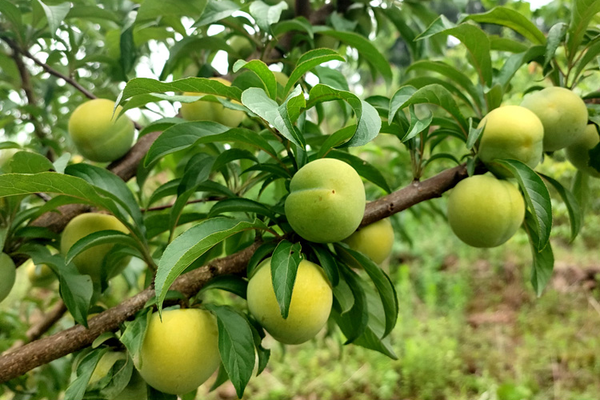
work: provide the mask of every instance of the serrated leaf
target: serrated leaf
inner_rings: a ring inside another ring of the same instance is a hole
[[[581,228],[583,216],[581,208],[577,200],[571,191],[567,190],[559,181],[549,176],[543,174],[539,174],[542,178],[548,182],[554,187],[561,197],[566,205],[569,216],[571,229],[571,241],[573,241],[577,236]]]
[[[517,160],[506,159],[502,160],[495,160],[494,162],[508,169],[517,180],[523,192],[527,207],[532,212],[534,232],[539,241],[536,248],[540,251],[548,244],[552,225],[552,213],[550,195],[546,186],[538,174],[525,164]]]
[[[338,53],[330,49],[314,49],[303,54],[298,60],[295,68],[292,72],[284,89],[284,94],[287,95],[291,89],[302,76],[314,68],[326,62],[335,60],[340,61],[345,61],[345,59]]]
[[[526,230],[529,236],[532,252],[533,262],[531,282],[535,291],[537,296],[539,297],[550,280],[552,275],[554,264],[554,255],[549,241],[546,246],[542,249],[539,248],[540,239],[537,234],[536,217],[527,210],[525,220],[525,224]]]
[[[152,308],[147,308],[138,313],[133,321],[127,322],[125,330],[121,336],[120,340],[127,349],[132,358],[142,360],[138,364],[138,368],[141,368],[141,364],[143,361],[139,356],[146,333],[149,322],[152,315]]]
[[[209,0],[199,20],[194,23],[193,27],[201,27],[212,23],[221,20],[230,16],[236,11],[241,8],[241,6],[232,1],[226,0]]]
[[[544,62],[543,67],[545,68],[550,62],[554,56],[557,49],[562,41],[564,40],[568,26],[566,23],[561,22],[556,24],[551,27],[548,33],[548,37],[546,45],[546,50],[544,56]]]
[[[507,7],[499,6],[485,13],[466,16],[465,20],[472,20],[479,23],[485,23],[505,26],[520,34],[535,44],[546,44],[546,39],[544,33],[539,30],[529,19],[517,11]]]
[[[274,251],[270,262],[271,268],[272,284],[279,307],[281,315],[284,319],[287,319],[297,272],[299,264],[301,260],[301,243],[292,243],[286,240],[282,240],[277,246]]]
[[[108,347],[90,352],[83,358],[77,367],[77,376],[66,389],[64,400],[82,400],[86,390],[89,381],[97,364],[102,357],[108,351]]]
[[[221,357],[222,363],[228,375],[236,390],[238,398],[242,398],[245,388],[251,377],[255,364],[255,350],[253,335],[250,324],[246,318],[230,307],[226,306],[211,305],[206,305],[207,309],[216,315],[219,333],[219,350]]]
[[[264,229],[265,225],[261,221],[256,219],[252,222],[220,217],[216,218],[208,219],[197,224],[180,235],[167,246],[159,262],[155,280],[155,285],[157,301],[160,311],[162,308],[162,303],[170,286],[181,273],[193,262],[217,244],[229,237],[239,232],[254,229]]]
[[[37,0],[38,3],[42,8],[47,19],[50,34],[54,37],[58,28],[69,12],[71,8],[71,2],[66,2],[55,5],[47,5],[40,0]]]

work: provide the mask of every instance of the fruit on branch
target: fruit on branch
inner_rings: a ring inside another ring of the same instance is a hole
[[[544,151],[555,151],[561,149],[570,145],[577,141],[584,133],[588,120],[588,114],[586,105],[581,98],[570,90],[559,87],[550,87],[540,91],[527,95],[521,104],[521,106],[528,108],[536,114],[542,122],[544,129],[544,134],[543,147]]]
[[[182,103],[181,108],[181,116],[188,121],[213,121],[231,127],[237,127],[246,116],[245,112],[226,108],[220,103],[201,99],[191,103]],[[230,82],[222,78],[209,78],[212,80],[216,80],[227,86],[231,86]],[[186,92],[182,95],[189,96],[199,96],[204,93]],[[236,104],[240,104],[238,101],[232,101]]]
[[[500,180],[491,175],[477,175],[465,179],[458,183],[449,195],[447,216],[450,226],[456,235],[466,244],[476,247],[497,247],[511,238],[522,224],[525,213],[525,205],[522,195],[514,184],[506,180]]]
[[[12,259],[5,253],[0,253],[0,302],[4,300],[8,295],[14,285],[16,277],[16,267]]]
[[[56,276],[52,270],[49,266],[45,264],[35,265],[32,260],[28,260],[25,266],[24,265],[27,275],[28,279],[33,287],[47,287],[53,283],[56,279]]]
[[[85,213],[77,216],[70,221],[63,231],[61,241],[61,253],[66,256],[70,248],[78,241],[86,236],[99,231],[108,230],[114,230],[129,234],[128,230],[115,216],[96,213]],[[102,275],[103,263],[106,256],[110,253],[115,244],[102,244],[85,250],[76,256],[73,261],[80,272],[80,273],[89,275],[94,283],[99,283]],[[110,279],[120,273],[129,263],[130,257],[124,257],[115,264],[104,266],[109,269],[105,272],[107,279]]]
[[[593,177],[600,178],[600,172],[591,166],[589,165],[590,157],[589,151],[595,147],[600,141],[600,139],[596,125],[590,123],[586,128],[583,135],[575,142],[565,149],[567,158],[571,163],[574,166],[579,170]]]
[[[232,68],[233,64],[239,59],[246,59],[254,52],[255,48],[254,44],[247,37],[239,35],[235,35],[229,39],[228,43],[231,48],[235,51],[235,55],[230,54],[228,57],[229,67]]]
[[[390,220],[386,218],[378,221],[366,226],[362,227],[350,236],[344,240],[351,248],[364,254],[377,264],[381,264],[391,253],[394,241],[394,232]]]
[[[315,36],[315,48],[326,48],[330,49],[335,50],[338,48],[340,43],[338,39],[331,36],[318,34],[316,35]]]
[[[150,320],[140,354],[141,360],[140,374],[147,383],[158,390],[170,394],[185,394],[196,389],[203,383],[215,372],[221,361],[218,348],[218,330],[215,317],[207,311],[198,309],[176,309],[162,312],[162,323],[157,312],[153,314]]]
[[[337,159],[325,158],[310,162],[297,171],[290,182],[290,193],[285,202],[285,213],[291,226],[300,236],[309,241],[321,243],[338,242],[350,236],[358,227],[364,215],[366,197],[363,183],[357,172],[348,164]]]
[[[518,106],[504,106],[495,109],[487,114],[479,124],[479,128],[484,127],[481,137],[478,153],[480,160],[488,165],[496,159],[516,159],[526,164],[533,169],[540,162],[543,151],[544,129],[542,123],[534,113],[526,108]],[[506,175],[505,171],[494,171]]]
[[[69,134],[79,152],[89,160],[99,162],[109,162],[120,158],[126,154],[132,146],[134,138],[134,124],[127,116],[123,115],[116,119],[122,109],[120,106],[114,109],[115,103],[107,99],[94,99],[83,103],[74,110],[69,120],[68,127]]]
[[[299,264],[292,294],[288,317],[283,319],[273,288],[271,269],[271,259],[267,259],[261,263],[255,272],[250,278],[247,290],[247,299],[249,311],[264,328],[278,341],[285,344],[299,344],[310,340],[325,326],[332,308],[333,296],[331,286],[320,266],[304,259]]]

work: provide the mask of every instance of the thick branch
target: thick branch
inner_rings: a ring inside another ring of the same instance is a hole
[[[0,357],[0,383],[13,379],[32,369],[45,364],[88,346],[102,333],[117,330],[121,324],[143,308],[146,302],[154,296],[154,289],[148,288],[135,296],[89,320],[89,329],[77,326],[28,344],[12,352]],[[375,222],[423,201],[438,197],[467,176],[466,167],[460,166],[441,173],[422,182],[417,182],[397,191],[382,199],[367,205],[363,222],[365,224]],[[257,242],[242,251],[227,257],[215,260],[204,266],[179,277],[173,285],[171,289],[179,291],[187,297],[194,296],[213,276],[225,274],[243,273],[251,256],[261,243]]]

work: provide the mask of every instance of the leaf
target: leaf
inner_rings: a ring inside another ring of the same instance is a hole
[[[474,146],[478,140],[482,133],[485,128],[485,124],[480,127],[474,127],[472,119],[469,119],[469,131],[466,145],[467,149],[471,150]]]
[[[53,170],[54,168],[53,164],[45,157],[41,154],[24,151],[19,151],[13,155],[8,164],[9,170],[14,173],[24,173],[31,174]]]
[[[455,25],[447,19],[444,15],[440,15],[423,33],[418,36],[416,40],[421,40],[441,33],[454,36],[464,44],[468,51],[470,56],[470,61],[476,69],[481,83],[491,87],[492,83],[492,68],[490,52],[490,43],[486,34],[479,28],[473,25],[464,23],[459,25]]]
[[[299,147],[304,147],[304,138],[294,129],[286,123],[280,112],[278,103],[269,98],[263,89],[257,88],[248,88],[242,94],[242,103],[250,110],[272,125],[276,129],[287,139]]]
[[[125,322],[126,326],[125,330],[120,338],[121,343],[126,347],[128,352],[134,360],[138,360],[138,368],[142,367],[143,360],[139,356],[146,334],[147,329],[152,315],[152,308],[146,308],[136,315],[135,319],[133,321]]]
[[[250,3],[249,11],[253,18],[255,19],[256,23],[262,31],[269,32],[272,24],[277,23],[280,19],[282,11],[288,9],[288,5],[284,0],[274,5],[270,6],[259,0]]]
[[[550,62],[554,56],[556,51],[560,44],[565,38],[566,33],[568,26],[566,23],[560,22],[551,27],[548,33],[548,38],[546,46],[546,50],[544,56],[544,62],[543,67],[545,68]]]
[[[254,341],[251,326],[246,318],[230,307],[226,306],[211,305],[206,305],[207,309],[216,315],[219,333],[219,343],[218,344],[222,362],[228,375],[236,390],[238,398],[242,398],[244,390],[251,377],[255,364],[255,358]]]
[[[380,187],[388,193],[391,193],[392,191],[384,177],[378,169],[366,161],[365,161],[360,158],[349,153],[337,150],[332,150],[327,154],[327,158],[335,158],[346,162],[354,168],[360,176]]]
[[[600,0],[575,0],[572,2],[571,17],[567,34],[567,54],[569,60],[573,60],[575,54],[586,32],[588,26],[594,17],[600,10]]]
[[[23,27],[22,16],[20,11],[15,5],[10,2],[6,0],[0,0],[0,12],[13,26],[17,34],[21,32]]]
[[[246,300],[247,286],[247,281],[242,278],[238,276],[232,275],[219,275],[209,280],[207,284],[202,287],[201,292],[203,292],[209,289],[218,289],[227,291],[236,295]]]
[[[433,83],[415,91],[413,87],[402,87],[395,93],[390,102],[390,113],[388,120],[392,121],[398,110],[414,105],[426,103],[436,105],[441,107],[449,113],[459,125],[466,137],[468,129],[468,124],[461,112],[455,100],[449,91],[442,86]]]
[[[505,159],[503,160],[495,160],[494,162],[508,169],[517,180],[523,192],[528,209],[532,212],[532,216],[533,232],[539,241],[536,247],[539,250],[543,250],[548,243],[552,224],[552,213],[550,196],[546,186],[538,174],[533,171],[530,167],[518,160]]]
[[[314,243],[309,244],[317,257],[319,262],[318,264],[322,267],[329,281],[333,287],[337,286],[340,280],[339,275],[337,262],[336,262],[334,257],[326,245]]]
[[[525,224],[526,230],[529,236],[532,250],[533,264],[531,282],[535,291],[537,296],[539,297],[550,280],[552,275],[554,264],[554,255],[549,241],[546,246],[542,249],[539,248],[540,239],[537,235],[536,217],[527,210],[525,220]]]
[[[264,84],[265,88],[271,99],[275,100],[277,97],[277,82],[273,73],[263,61],[259,60],[252,60],[248,62],[243,60],[238,60],[233,67],[233,72],[236,73],[242,68],[250,70],[254,72],[261,80]]]
[[[405,134],[401,139],[403,143],[413,138],[425,130],[429,128],[433,119],[433,113],[429,112],[425,118],[421,119],[417,116],[414,110],[414,105],[409,106],[409,111],[411,119],[411,124],[409,128]]]
[[[172,16],[186,16],[196,18],[200,16],[206,6],[207,0],[145,0],[139,7],[136,18],[136,23],[155,19],[159,17]]]
[[[333,50],[329,49],[314,49],[303,54],[298,60],[295,68],[290,75],[288,82],[283,90],[286,97],[291,89],[302,76],[314,68],[326,62],[335,60],[340,61],[345,61],[341,55]]]
[[[144,163],[147,167],[155,164],[161,158],[177,151],[186,149],[194,145],[206,143],[221,142],[236,142],[248,144],[264,151],[273,158],[277,159],[277,153],[269,143],[261,136],[256,134],[256,132],[243,128],[229,128],[213,122],[205,121],[192,122],[177,124],[166,130],[157,138],[150,148],[146,156]]]
[[[581,228],[583,216],[581,208],[577,200],[571,191],[567,190],[559,181],[549,176],[543,174],[539,174],[540,176],[554,187],[561,197],[566,205],[569,216],[571,228],[571,241],[573,241],[577,236]]]
[[[239,232],[252,229],[264,229],[265,225],[261,221],[256,219],[251,222],[221,217],[205,220],[194,226],[183,233],[167,246],[159,262],[155,280],[156,295],[159,311],[162,310],[162,303],[170,286],[181,273],[193,262],[217,244],[229,237]]]
[[[122,232],[114,230],[104,230],[92,233],[75,242],[69,250],[65,258],[67,264],[72,262],[75,257],[84,251],[93,247],[104,244],[113,244],[117,243],[125,245],[140,251],[138,243],[130,236]]]
[[[199,20],[194,23],[193,27],[201,27],[212,23],[221,20],[230,16],[236,11],[241,8],[241,6],[231,1],[227,0],[209,0]]]
[[[80,19],[103,19],[119,23],[121,18],[113,12],[100,7],[95,6],[91,5],[83,5],[75,4],[70,10],[65,19],[71,19],[69,18]]]
[[[577,62],[574,76],[577,78],[580,74],[589,63],[597,59],[598,54],[600,54],[600,40],[596,40],[588,45],[581,59]]]
[[[83,358],[77,367],[77,376],[66,389],[64,400],[79,400],[83,399],[88,383],[99,361],[108,350],[108,348],[103,348],[103,349],[92,351]]]
[[[281,21],[272,26],[271,29],[274,37],[279,37],[288,32],[294,31],[298,31],[307,33],[310,38],[313,39],[314,35],[311,23],[304,17],[300,16],[290,20]]]
[[[383,338],[390,333],[396,324],[398,316],[398,302],[395,288],[387,274],[375,263],[368,257],[359,252],[352,250],[345,244],[335,244],[336,248],[343,254],[363,267],[373,282],[377,290],[381,300],[385,314],[385,329],[382,335]]]
[[[277,246],[274,251],[270,262],[271,268],[272,284],[279,307],[281,315],[284,319],[287,319],[297,272],[299,264],[301,260],[301,243],[292,243],[286,240],[282,240]]]
[[[345,265],[340,265],[340,276],[350,289],[350,293],[355,297],[351,309],[344,313],[333,313],[335,319],[347,339],[345,344],[351,343],[361,336],[367,328],[369,317],[367,305],[366,295],[360,281],[360,277],[353,271]],[[337,297],[334,300],[339,304]],[[337,292],[334,289],[334,294]],[[342,284],[340,280],[340,285]]]
[[[254,252],[249,261],[247,267],[247,277],[251,278],[257,266],[266,258],[272,254],[278,243],[271,241],[269,241],[264,243]]]
[[[271,207],[254,200],[243,198],[231,198],[227,199],[221,200],[212,207],[209,213],[209,218],[227,212],[240,212],[249,213],[266,216],[271,219],[275,219],[275,214]]]
[[[173,46],[169,48],[169,57],[166,61],[164,66],[159,76],[159,80],[166,80],[168,77],[183,60],[189,64],[190,55],[203,50],[207,50],[215,53],[222,50],[230,54],[236,53],[227,43],[222,37],[188,36],[176,42]]]
[[[41,0],[37,0],[38,3],[42,8],[47,19],[50,34],[54,37],[58,28],[69,12],[71,8],[71,2],[66,2],[59,4],[50,6],[45,4]]]
[[[361,100],[354,94],[348,91],[339,90],[327,85],[319,84],[311,89],[307,106],[308,109],[320,102],[336,100],[342,100],[351,106],[355,113],[357,121],[356,131],[349,141],[344,144],[345,147],[356,147],[361,146],[371,141],[378,135],[381,128],[381,120],[375,108],[365,101]]]
[[[508,7],[498,6],[485,13],[466,16],[465,20],[472,20],[479,23],[485,23],[505,26],[520,34],[535,44],[546,44],[546,39],[544,33],[539,30],[530,20],[519,12]]]
[[[506,91],[513,77],[517,71],[523,64],[539,60],[540,64],[543,64],[543,58],[546,51],[546,46],[533,46],[523,53],[514,54],[507,58],[499,73],[496,77],[496,82],[500,83]]]
[[[119,40],[119,47],[120,51],[119,64],[121,67],[124,74],[131,72],[135,64],[137,57],[137,49],[134,42],[133,32],[134,24],[128,27],[122,31]]]

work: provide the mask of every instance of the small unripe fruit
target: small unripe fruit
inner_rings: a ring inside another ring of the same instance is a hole
[[[16,277],[16,268],[14,263],[10,257],[5,253],[0,253],[0,302],[4,300],[8,295],[14,285]]]
[[[391,253],[394,241],[394,232],[391,223],[388,219],[384,219],[362,227],[344,241],[354,250],[358,251],[364,254],[377,264],[381,264]]]
[[[542,122],[544,129],[544,136],[543,145],[544,151],[555,151],[561,149],[570,145],[577,141],[584,133],[588,120],[588,114],[586,105],[580,97],[568,89],[559,87],[550,87],[540,91],[527,95],[521,104],[521,106],[528,108],[536,114]]]
[[[290,183],[290,193],[285,202],[285,211],[288,221],[294,230],[303,238],[313,242],[324,243],[341,241],[351,235],[358,227],[364,215],[366,197],[363,183],[359,175],[351,166],[344,162],[336,159],[325,158],[316,160],[309,163],[296,172]]]
[[[573,144],[566,148],[566,155],[571,164],[581,171],[593,177],[600,178],[600,172],[589,165],[590,158],[589,151],[595,147],[600,142],[600,138],[595,124],[591,124],[586,127],[584,134]]]
[[[151,386],[162,392],[170,394],[185,394],[196,389],[210,377],[217,369],[221,361],[218,348],[218,329],[215,317],[207,311],[198,309],[178,309],[162,311],[162,323],[157,312],[152,315],[141,350],[141,365],[139,371],[144,380]]]
[[[188,121],[212,121],[231,127],[237,127],[246,116],[246,115],[243,111],[226,108],[221,104],[201,99],[192,103],[182,103],[180,112],[183,118]],[[227,86],[231,86],[230,82],[222,78],[209,78],[218,81]],[[203,93],[186,92],[182,95],[189,96],[196,96],[203,95]],[[233,102],[239,104],[239,103],[240,102]]]
[[[105,99],[94,99],[83,103],[74,110],[69,120],[68,128],[69,134],[80,153],[89,160],[100,162],[109,162],[120,158],[128,152],[132,145],[134,137],[134,124],[128,117],[124,115],[115,120],[123,108],[119,107],[114,111],[115,102]]]
[[[66,256],[70,248],[78,241],[88,235],[97,232],[105,230],[114,230],[129,234],[128,230],[115,216],[96,213],[85,213],[77,216],[70,221],[63,231],[61,241],[61,253]],[[102,267],[104,259],[115,246],[112,244],[102,244],[88,249],[76,256],[73,261],[80,273],[90,275],[92,281],[96,283],[100,282]],[[111,271],[107,278],[115,276],[125,268],[129,262],[129,256],[120,261]]]
[[[488,164],[497,159],[513,159],[521,161],[533,169],[541,160],[543,149],[544,127],[538,117],[531,111],[526,108],[518,106],[505,106],[494,109],[486,115],[479,125],[479,127],[485,126],[481,136],[478,154],[482,162]]]
[[[35,265],[32,260],[29,260],[25,266],[28,278],[30,282],[33,287],[46,287],[52,284],[56,280],[56,276],[53,272],[50,267],[45,264]]]
[[[247,299],[249,311],[264,328],[279,342],[287,344],[299,344],[307,341],[314,337],[325,325],[331,311],[333,296],[331,287],[323,271],[318,265],[306,260],[301,261],[298,268],[287,319],[282,317],[272,284],[272,280],[270,258],[261,264],[248,282]]]
[[[488,248],[499,246],[511,238],[522,224],[525,213],[525,204],[522,196],[517,187],[509,181],[497,179],[489,175],[477,175],[465,179],[458,183],[451,192],[448,202],[448,219],[450,226],[454,232],[462,241],[471,246]]]

